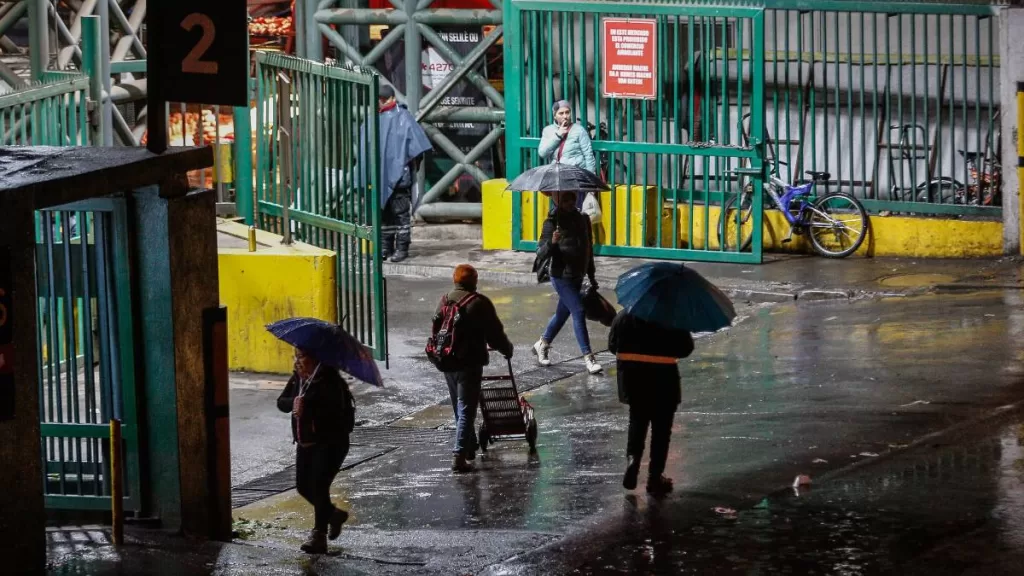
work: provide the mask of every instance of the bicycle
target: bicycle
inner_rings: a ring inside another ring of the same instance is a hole
[[[813,248],[819,255],[829,258],[843,258],[855,252],[864,241],[868,227],[868,217],[865,208],[855,197],[844,193],[830,192],[812,201],[817,183],[828,183],[831,174],[826,172],[808,171],[811,181],[800,185],[788,185],[777,176],[777,168],[773,168],[769,175],[769,183],[765,190],[776,208],[782,213],[789,225],[789,232],[782,242],[789,243],[794,233],[801,235],[808,231]],[[724,204],[718,229],[720,245],[730,249],[740,245],[739,251],[747,251],[752,243],[753,185],[742,183],[742,176],[755,176],[758,172],[751,169],[738,169],[730,173],[741,176],[740,194],[732,197]],[[835,240],[835,247],[827,242],[830,236]],[[739,209],[734,208],[739,198]]]

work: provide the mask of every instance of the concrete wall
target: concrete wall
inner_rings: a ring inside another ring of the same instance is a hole
[[[292,317],[310,317],[337,322],[337,262],[334,252],[299,243],[283,247],[280,236],[261,231],[257,232],[257,251],[249,252],[247,248],[232,247],[247,239],[248,229],[243,225],[221,220],[218,230],[222,239],[218,254],[220,277],[220,302],[228,308],[229,364],[230,370],[270,373],[291,373],[293,364],[293,349],[266,332],[266,324]]]
[[[963,258],[999,256],[1003,249],[1003,223],[927,217],[874,216],[870,218],[871,233],[856,254],[860,256],[893,256],[939,258]],[[483,185],[483,249],[488,250],[508,250],[512,248],[512,206],[514,194],[504,191],[506,180],[490,180]],[[710,239],[704,236],[705,222],[703,206],[698,206],[694,211],[693,238],[690,237],[689,210],[681,207],[677,216],[678,231],[676,245],[685,248],[714,250],[719,247],[717,231],[720,209],[715,205],[708,210]],[[812,249],[803,237],[795,237],[792,243],[782,244],[787,227],[784,217],[778,211],[768,210],[764,216],[764,250],[811,253]],[[639,187],[634,188],[629,246],[654,246],[658,220],[650,218],[647,223],[648,237],[642,245],[640,232],[642,223]],[[541,197],[535,212],[533,194],[523,194],[522,199],[522,240],[534,240],[538,236],[533,214],[538,214],[541,223],[547,213],[548,199]],[[611,210],[609,192],[602,196],[603,219],[598,241],[608,242]],[[661,246],[673,246],[671,208],[662,210],[662,233]],[[626,245],[623,214],[618,214],[615,245]],[[626,206],[621,197],[617,206]]]

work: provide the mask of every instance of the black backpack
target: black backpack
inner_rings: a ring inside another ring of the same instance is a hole
[[[462,369],[458,346],[459,341],[458,330],[465,307],[479,295],[474,292],[468,294],[457,302],[451,302],[446,295],[442,296],[440,311],[432,318],[432,334],[428,339],[425,351],[428,358],[439,371],[446,372],[452,372]]]

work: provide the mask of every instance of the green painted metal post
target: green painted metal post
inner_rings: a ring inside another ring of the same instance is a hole
[[[99,16],[87,16],[82,18],[82,49],[83,71],[89,76],[89,96],[90,104],[89,108],[90,140],[94,145],[102,145],[104,141],[103,137],[104,126],[101,120],[101,110],[103,98],[102,60],[102,52],[100,48],[100,34],[101,24]]]
[[[251,113],[248,107],[235,107],[233,111],[235,131],[234,173],[236,189],[236,210],[238,214],[244,217],[246,224],[251,226],[255,223],[253,174],[253,164],[251,138]]]
[[[30,2],[29,13],[29,23],[30,45],[29,54],[30,58],[31,74],[33,81],[38,81],[42,80],[48,65],[49,56],[48,17],[48,10],[49,4],[48,0],[26,0]]]

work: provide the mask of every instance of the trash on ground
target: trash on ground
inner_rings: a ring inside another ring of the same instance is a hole
[[[793,487],[796,488],[802,486],[807,486],[811,485],[812,481],[810,475],[801,474],[796,477],[793,483]]]
[[[828,462],[827,460],[820,458],[816,458],[811,462],[814,464],[827,464]]]
[[[917,405],[919,404],[924,405],[929,405],[931,401],[923,400],[918,400],[905,404],[899,406],[902,407],[907,407]]]
[[[735,518],[737,514],[737,510],[725,507],[716,507],[712,509],[716,513],[724,517],[729,518]]]
[[[863,452],[859,454],[859,456],[868,457],[876,457],[880,456],[876,453],[870,452]]]

